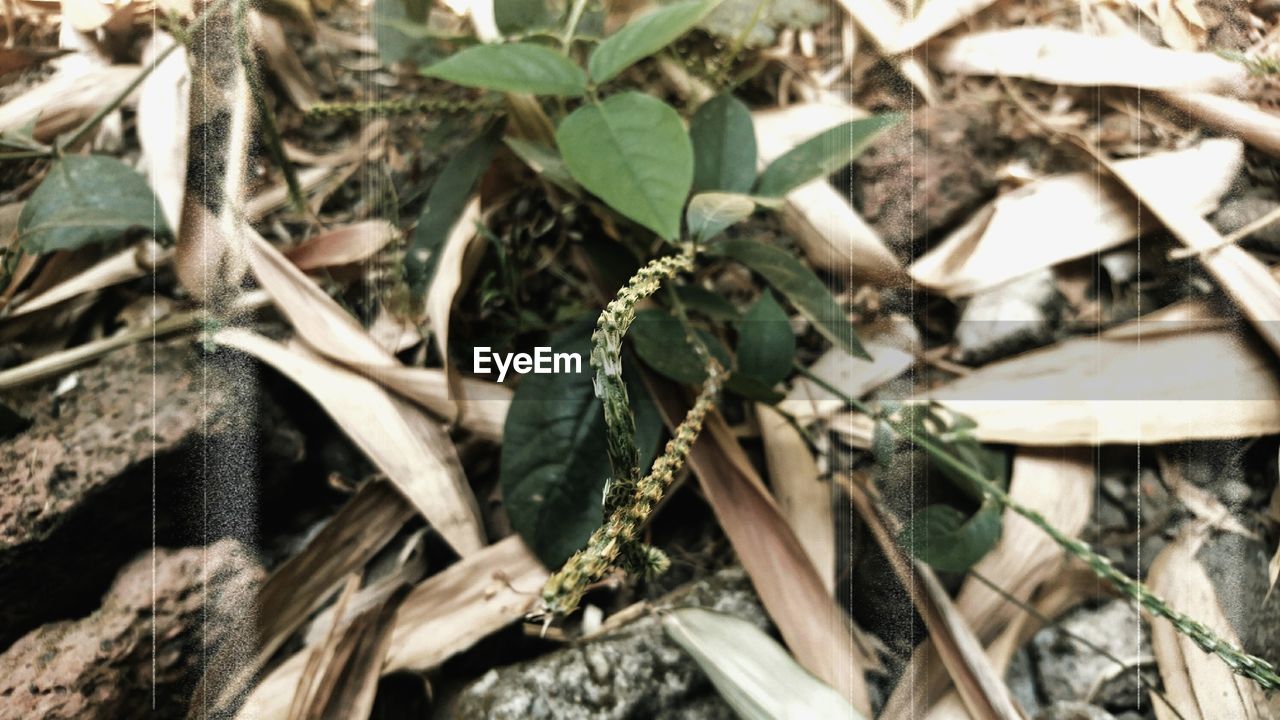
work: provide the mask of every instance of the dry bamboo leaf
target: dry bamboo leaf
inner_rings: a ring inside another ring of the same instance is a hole
[[[449,355],[448,340],[449,325],[454,298],[464,280],[466,255],[477,235],[476,224],[480,216],[480,204],[477,196],[469,201],[439,250],[440,255],[425,301],[425,306],[436,344],[447,367]]]
[[[1236,675],[1216,657],[1206,653],[1175,629],[1167,619],[1152,618],[1151,642],[1168,701],[1188,720],[1263,720],[1273,717],[1259,688],[1247,679]],[[1157,555],[1148,574],[1151,591],[1165,599],[1172,608],[1198,620],[1223,639],[1238,646],[1239,640],[1219,604],[1215,586],[1195,556],[1203,540],[1203,528],[1183,532]],[[1151,700],[1159,720],[1173,720],[1176,716],[1162,700],[1154,695]]]
[[[289,45],[283,24],[279,20],[259,15],[259,26],[254,34],[254,38],[264,57],[267,65],[292,103],[298,108],[305,111],[321,99],[310,76],[297,55]]]
[[[386,244],[399,235],[398,229],[385,220],[368,220],[323,232],[288,250],[285,254],[299,269],[307,271],[350,264],[365,261],[376,255]]]
[[[1159,451],[1156,456],[1157,464],[1162,479],[1170,488],[1174,496],[1198,519],[1209,527],[1257,539],[1257,534],[1245,527],[1234,515],[1213,493],[1187,480],[1182,474],[1177,464],[1171,462],[1164,451]]]
[[[1129,331],[1140,321],[1131,321],[1121,334],[1072,339],[986,366],[931,392],[930,397],[978,422],[975,433],[982,441],[1044,446],[1178,442],[1185,440],[1253,437],[1280,432],[1280,380],[1275,376],[1272,357],[1238,330],[1191,323],[1142,322],[1153,329],[1141,334]],[[1207,372],[1187,373],[1187,367],[1211,368]]]
[[[874,358],[870,361],[855,357],[838,348],[830,349],[809,368],[809,372],[838,389],[847,396],[859,398],[900,375],[914,364],[916,350],[920,344],[919,332],[909,319],[897,314],[858,328],[858,335],[867,351]],[[791,413],[799,422],[806,423],[829,417],[845,408],[845,403],[837,396],[809,379],[801,377],[794,382],[785,399],[779,403],[779,408]]]
[[[1156,14],[1162,37],[1166,45],[1176,50],[1197,52],[1203,49],[1208,36],[1208,30],[1194,0],[1156,0]]]
[[[1225,92],[1242,92],[1249,72],[1243,66],[1211,53],[1191,53],[1155,47],[1131,37],[1099,37],[1051,27],[1021,27],[970,34],[939,42],[931,48],[930,60],[943,71],[966,74],[1020,77],[1050,84],[1082,86],[1119,86],[1158,90]]]
[[[269,657],[332,593],[346,576],[361,569],[400,529],[413,515],[413,508],[389,483],[375,481],[365,484],[307,544],[305,548],[275,570],[260,590],[257,618],[261,657]]]
[[[61,12],[63,19],[70,23],[75,30],[82,32],[90,32],[98,29],[105,25],[111,18],[113,11],[112,6],[97,0],[61,0]]]
[[[913,280],[950,296],[966,296],[995,286],[1024,274],[1112,247],[1152,229],[1130,193],[1113,181],[1100,182],[1094,173],[1074,173],[1041,179],[1003,195],[908,268]],[[1145,183],[1164,183],[1170,200],[1201,214],[1212,211],[1237,175],[1243,162],[1243,146],[1236,140],[1207,140],[1193,148],[1118,162],[1116,166]],[[1169,183],[1171,177],[1191,178],[1195,181]]]
[[[927,42],[939,34],[993,4],[994,0],[955,0],[951,2],[923,3],[917,15],[904,23],[891,38],[892,52],[904,52],[915,48]]]
[[[1199,260],[1251,323],[1263,340],[1275,353],[1280,354],[1280,285],[1265,265],[1237,245],[1226,246],[1222,237],[1211,224],[1192,208],[1182,205],[1169,189],[1175,184],[1166,180],[1146,177],[1108,161],[1099,155],[1098,161],[1125,185],[1142,204],[1179,240],[1190,249],[1201,251]]]
[[[385,663],[382,674],[405,670],[427,671],[495,631],[521,618],[537,603],[538,593],[547,576],[546,571],[517,536],[511,536],[455,563],[416,587],[399,606]],[[238,720],[284,720],[306,661],[306,652],[294,655],[269,674],[254,690],[237,716]]]
[[[889,63],[896,63],[903,76],[916,87],[926,102],[934,102],[936,95],[927,69],[914,54],[897,58],[891,57],[898,52],[897,36],[903,23],[901,16],[896,8],[884,0],[839,0],[841,5],[861,30],[884,55]]]
[[[393,397],[371,380],[306,352],[300,347],[289,348],[246,330],[231,328],[216,332],[214,341],[242,350],[271,365],[311,394],[352,440],[391,481],[459,554],[468,555],[483,547],[484,536],[476,502],[462,472],[451,441],[438,424],[406,401]]]
[[[1021,448],[1015,456],[1009,492],[1013,499],[1045,516],[1048,521],[1068,535],[1075,536],[1082,530],[1092,511],[1095,480],[1092,450],[1079,448],[1051,449]],[[1060,573],[1063,557],[1062,549],[1039,529],[1020,515],[1007,510],[1003,512],[1001,537],[995,547],[975,565],[974,570],[1022,601],[1028,601],[1042,585]],[[914,652],[904,676],[923,680],[898,684],[880,716],[885,720],[911,717],[911,708],[932,707],[951,684],[932,641],[927,640]],[[981,582],[967,577],[954,604],[980,642],[991,643],[1012,622],[1021,616],[1022,611]]]
[[[816,676],[839,691],[864,715],[871,715],[864,671],[876,665],[866,639],[825,589],[822,578],[770,496],[723,418],[715,411],[707,416],[702,435],[688,456],[688,462],[716,516],[751,578],[762,602],[797,661]],[[670,385],[646,376],[669,428],[684,417],[688,405]]]
[[[122,92],[141,70],[138,65],[100,65],[96,64],[60,65],[57,71],[42,83],[24,91],[0,107],[0,132],[16,132],[36,120],[34,139],[47,143],[61,134],[73,129]],[[133,107],[133,96],[122,106]]]
[[[1274,156],[1280,156],[1280,116],[1262,109],[1253,103],[1206,93],[1170,92],[1160,94],[1166,102],[1207,126],[1221,132],[1239,137],[1249,144]]]
[[[394,616],[408,588],[403,585],[399,591],[372,608],[362,612],[336,634],[332,648],[317,648],[315,652],[328,655],[323,672],[317,676],[309,696],[296,706],[298,720],[346,720],[352,718],[367,718],[372,710],[382,665],[391,641]]]
[[[8,319],[43,309],[81,295],[142,277],[167,258],[169,252],[149,240],[122,251],[104,259],[85,270],[75,274],[32,297],[25,299],[8,314]]]
[[[824,179],[818,179],[787,194],[783,213],[784,221],[795,234],[806,257],[816,266],[884,284],[900,283],[903,279],[902,269],[896,258],[873,229],[857,214],[846,199]],[[759,158],[762,167],[812,136],[865,114],[848,105],[827,103],[810,103],[753,113]]]
[[[181,235],[181,219],[186,180],[189,127],[189,92],[191,81],[185,48],[178,48],[154,68],[139,88],[136,119],[138,140],[142,150],[140,168],[144,171],[155,194],[163,217],[176,237]],[[143,63],[149,65],[175,41],[167,33],[157,32],[148,43],[143,53]]]
[[[785,418],[767,404],[757,404],[756,409],[771,485],[779,507],[816,569],[828,593],[834,592],[836,564],[835,523],[830,486],[821,479],[817,464],[802,436]]]
[[[921,562],[910,560],[894,540],[883,516],[861,481],[851,481],[845,483],[858,514],[864,520],[902,585],[910,590],[913,601],[928,630],[930,638],[948,674],[954,682],[965,707],[973,717],[1007,720],[1022,720],[1024,716],[1013,700],[1002,678],[992,667],[981,644],[930,569]],[[900,682],[915,686],[915,675],[904,675]]]

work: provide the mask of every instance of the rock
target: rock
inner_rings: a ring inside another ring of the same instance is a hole
[[[1015,653],[1011,659],[1005,674],[1005,680],[1013,698],[1028,715],[1035,716],[1039,711],[1041,705],[1037,694],[1034,665],[1028,651],[1024,648]]]
[[[915,242],[951,225],[994,194],[997,183],[994,163],[1006,150],[995,147],[1002,141],[992,104],[969,101],[946,101],[904,120],[878,138],[855,163],[853,187],[855,207],[904,262],[923,252],[924,244]]]
[[[1065,303],[1055,284],[1052,270],[1045,269],[1013,280],[972,297],[962,310],[954,336],[959,361],[969,364],[980,364],[1028,350],[1052,341]]]
[[[1246,650],[1273,663],[1280,661],[1280,593],[1269,593],[1268,567],[1272,550],[1259,541],[1229,532],[1220,532],[1209,537],[1197,554],[1197,559],[1205,570],[1217,592],[1218,602]]]
[[[1259,219],[1280,205],[1276,200],[1255,195],[1240,195],[1225,200],[1210,219],[1215,228],[1223,235],[1229,234]],[[1280,249],[1280,223],[1274,223],[1256,231],[1243,241],[1246,245],[1257,246],[1273,252]]]
[[[57,382],[0,397],[32,422],[28,428],[0,444],[0,604],[0,650],[29,630],[45,622],[79,616],[92,610],[122,564],[152,544],[153,519],[159,544],[181,546],[229,535],[251,540],[257,532],[252,512],[260,461],[270,463],[273,443],[259,439],[255,426],[257,399],[256,375],[246,359],[225,353],[200,357],[191,340],[158,344],[154,357],[149,343],[114,352],[97,364],[78,370],[60,393],[53,390]]]
[[[123,568],[97,610],[83,619],[57,622],[32,630],[0,656],[0,720],[113,720],[126,717],[184,718],[204,652],[210,657],[229,644],[243,642],[244,658],[253,652],[247,638],[237,636],[231,630],[251,607],[264,573],[238,542],[227,538],[205,548],[148,551]]]
[[[646,717],[679,718],[683,720],[729,720],[734,717],[692,658],[668,638],[656,616],[647,615],[616,630],[517,665],[490,671],[462,692],[450,717],[482,717],[491,720],[601,720]],[[769,623],[742,568],[730,568],[676,591],[657,604],[664,607],[701,606],[732,614],[767,630]]]
[[[1042,697],[1049,703],[1094,703],[1109,710],[1122,711],[1136,706],[1136,699],[1147,695],[1134,674],[1135,660],[1141,667],[1154,664],[1148,628],[1129,603],[1119,600],[1110,600],[1096,607],[1080,608],[1067,615],[1059,624],[1043,629],[1032,638],[1031,647],[1036,660]],[[1068,632],[1085,639],[1126,663],[1123,670],[1113,661],[1068,636]]]
[[[1048,707],[1035,716],[1037,720],[1116,720],[1112,714],[1096,706],[1085,703],[1075,702],[1059,702]]]
[[[750,30],[745,40],[745,47],[754,48],[767,47],[776,42],[778,31],[784,28],[809,28],[821,22],[829,15],[825,5],[814,0],[777,0],[768,4],[761,19],[755,20],[756,0],[726,0],[717,6],[699,23],[699,27],[727,41],[733,42],[746,30]]]

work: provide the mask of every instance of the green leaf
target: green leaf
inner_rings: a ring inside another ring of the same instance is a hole
[[[604,103],[584,105],[562,121],[556,135],[557,144],[573,178],[623,215],[652,230],[664,239],[673,240],[679,235],[680,211],[691,187],[693,166],[691,144],[677,112],[661,101],[636,91],[611,96]]]
[[[665,47],[692,28],[717,4],[718,0],[682,0],[662,7],[632,21],[599,44],[589,57],[588,68],[591,78],[597,83],[604,83],[633,64]]]
[[[586,77],[582,70],[562,55],[544,46],[529,44],[491,44],[474,46],[460,51],[422,70],[422,74],[466,86],[500,91],[569,97],[581,96],[586,90]]]
[[[738,326],[737,365],[738,372],[760,381],[765,387],[770,387],[782,381],[791,369],[795,353],[796,342],[787,316],[770,291],[765,290]]]
[[[404,259],[404,273],[411,292],[416,297],[423,297],[434,276],[439,255],[438,251],[463,212],[478,182],[488,167],[501,140],[503,129],[502,122],[495,122],[450,159],[434,182],[410,240]]]
[[[426,20],[428,4],[425,0],[375,0],[371,19],[379,57],[385,65],[392,65],[406,60],[416,63],[424,63],[435,59],[443,48],[441,41],[427,27]]]
[[[679,320],[658,309],[647,309],[639,311],[628,335],[631,339],[636,352],[647,365],[660,374],[684,384],[693,385],[702,383],[707,378],[705,369]],[[728,354],[720,343],[706,331],[698,330],[699,336],[712,353],[724,366],[729,367]]]
[[[825,285],[810,269],[791,254],[779,248],[748,240],[730,240],[719,246],[719,251],[724,255],[740,262],[759,274],[793,304],[799,312],[810,320],[818,331],[835,345],[858,357],[870,359],[844,312]]]
[[[1001,532],[1001,512],[998,502],[987,502],[971,517],[967,518],[959,511],[947,505],[931,505],[915,513],[901,532],[900,540],[915,557],[940,570],[959,572],[965,571],[984,556],[998,542]]]
[[[591,534],[603,522],[602,496],[610,468],[606,453],[606,433],[601,402],[594,395],[592,371],[587,362],[594,319],[585,319],[556,336],[550,343],[554,352],[577,352],[583,359],[580,373],[526,374],[517,388],[506,419],[500,463],[500,482],[506,509],[513,527],[547,567],[557,567],[585,543]],[[661,418],[634,371],[623,370],[637,422],[637,443],[646,464],[652,460],[662,429]]]
[[[690,123],[690,134],[695,156],[695,168],[693,188],[695,192],[718,191],[741,193],[749,192],[756,179],[757,148],[752,118],[746,106],[730,94],[722,94],[699,106]]]
[[[755,209],[755,203],[750,196],[731,193],[710,192],[696,195],[691,199],[686,212],[686,222],[689,232],[698,242],[704,242],[718,235],[728,227],[749,217]]]
[[[502,34],[507,35],[550,26],[554,19],[545,0],[494,0],[493,5],[495,24]]]
[[[812,137],[770,163],[761,175],[757,190],[758,195],[781,196],[810,181],[829,176],[857,158],[880,133],[897,123],[901,116],[893,112],[844,123]]]
[[[743,316],[734,305],[717,293],[697,285],[681,285],[671,288],[686,309],[700,313],[709,319],[723,321],[737,321]]]
[[[697,607],[686,607],[662,613],[663,625],[670,637],[694,658],[726,702],[744,720],[767,720],[813,718],[864,720],[844,697],[800,666],[781,645],[753,624],[733,616]]]
[[[538,143],[513,137],[506,137],[503,142],[533,171],[558,186],[576,196],[580,194],[581,188],[569,173],[562,158],[554,149]]]
[[[114,240],[132,228],[149,227],[155,235],[167,235],[169,231],[151,188],[143,176],[119,160],[104,156],[67,156],[55,163],[24,205],[19,216],[18,231],[25,250],[35,253],[45,253],[58,250],[72,250],[91,244]]]

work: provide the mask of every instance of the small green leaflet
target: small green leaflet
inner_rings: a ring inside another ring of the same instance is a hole
[[[81,156],[65,156],[52,166],[44,179],[25,203],[19,216],[18,231],[23,246],[27,251],[38,254],[61,250],[73,250],[90,244],[110,241],[135,228],[150,228],[155,236],[168,235],[169,230],[152,191],[143,175],[117,159],[99,155]]]
[[[588,70],[593,81],[598,84],[606,82],[631,65],[665,47],[696,25],[720,0],[684,0],[664,6],[630,22],[620,30],[602,41],[592,53],[588,62]]]
[[[959,511],[947,505],[932,505],[915,512],[901,533],[900,542],[917,558],[939,570],[958,572],[965,571],[989,552],[999,539],[1001,532],[1001,512],[999,504],[989,500],[971,517],[967,518]]]
[[[751,623],[733,616],[697,607],[686,607],[662,613],[663,624],[669,636],[693,657],[731,708],[744,720],[798,720],[805,719],[864,720],[844,697],[800,666],[781,645]]]
[[[799,312],[810,320],[821,334],[834,344],[855,356],[870,359],[843,310],[822,281],[805,265],[787,251],[758,242],[738,239],[726,241],[717,247],[720,253],[743,264],[759,274],[793,304]]]
[[[825,178],[854,160],[884,131],[898,122],[902,117],[894,112],[848,122],[829,129],[805,141],[769,164],[761,175],[756,192],[765,196],[781,196],[802,185],[819,178]]]
[[[721,94],[702,104],[692,118],[689,131],[695,154],[694,192],[717,191],[739,193],[748,193],[756,179],[757,148],[753,122],[748,108],[731,94]]]
[[[796,343],[787,315],[767,288],[738,325],[737,362],[738,372],[759,382],[763,387],[771,387],[782,381],[789,374],[794,359]]]
[[[692,182],[693,165],[692,148],[683,124],[675,110],[661,101],[638,92],[626,92],[610,97],[602,103],[584,105],[562,121],[556,135],[560,152],[574,179],[618,212],[670,241],[679,235],[681,210]]]
[[[575,323],[550,341],[554,352],[579,352],[584,361],[581,373],[529,374],[520,381],[506,419],[500,463],[500,482],[506,509],[513,527],[547,567],[557,567],[583,545],[603,520],[603,491],[611,469],[605,452],[606,440],[602,405],[593,392],[592,369],[587,365],[594,318]],[[637,423],[637,443],[645,466],[651,461],[662,431],[661,417],[634,371],[623,369]]]
[[[422,70],[423,75],[439,78],[460,85],[509,92],[568,97],[577,97],[585,93],[587,85],[586,77],[582,70],[562,55],[544,46],[529,44],[493,44],[474,46],[460,51]]]
[[[710,192],[696,195],[690,200],[686,213],[686,222],[689,234],[699,242],[704,242],[718,235],[727,228],[749,217],[755,209],[755,201],[749,196],[731,193]]]
[[[488,167],[501,140],[503,124],[496,121],[480,135],[469,143],[448,162],[434,182],[410,240],[404,259],[404,275],[415,298],[424,296],[434,276],[440,248],[465,208],[477,183]]]

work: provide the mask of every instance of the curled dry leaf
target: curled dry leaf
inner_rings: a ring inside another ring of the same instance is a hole
[[[1186,720],[1269,720],[1274,717],[1260,689],[1249,680],[1235,674],[1215,656],[1206,653],[1174,628],[1167,619],[1152,618],[1151,642],[1167,699]],[[1156,556],[1149,573],[1149,583],[1152,591],[1166,600],[1172,608],[1200,621],[1221,638],[1238,646],[1240,642],[1219,603],[1215,586],[1196,556],[1204,538],[1203,527],[1182,533]],[[1161,698],[1152,695],[1151,701],[1159,720],[1175,720],[1176,716]]]
[[[1223,327],[1199,321],[1133,321],[1097,338],[1076,338],[985,366],[930,393],[931,398],[976,421],[975,435],[983,441],[1045,446],[1176,442],[1186,440],[1255,437],[1280,432],[1280,380],[1275,375],[1272,357],[1237,327]],[[1205,373],[1187,373],[1186,367],[1206,367]]]
[[[1092,509],[1095,482],[1092,450],[1084,448],[1032,449],[1022,448],[1015,455],[1009,493],[1016,501],[1043,514],[1049,522],[1071,536],[1076,536],[1084,528]],[[1001,537],[995,547],[973,569],[1022,601],[1029,601],[1041,586],[1062,572],[1062,549],[1038,528],[1016,513],[1006,509],[1003,514]],[[904,675],[917,681],[898,685],[886,705],[882,718],[888,720],[911,717],[911,708],[933,707],[940,699],[951,682],[931,641],[927,640],[914,652]],[[956,607],[980,642],[991,645],[1023,612],[984,584],[967,577],[955,602]]]
[[[189,126],[189,92],[191,80],[185,48],[178,48],[155,67],[144,81],[138,92],[136,121],[138,141],[142,149],[140,167],[145,173],[171,231],[177,236],[181,231],[181,218],[186,179]],[[149,65],[176,40],[166,33],[157,32],[149,41],[143,53],[143,63]]]
[[[877,234],[853,209],[846,198],[822,178],[809,183],[788,193],[783,211],[784,221],[795,234],[805,255],[814,266],[886,284],[900,282],[902,278],[901,266]],[[758,150],[758,162],[762,168],[812,136],[864,114],[851,106],[828,103],[811,103],[753,113]]]
[[[388,394],[381,386],[354,372],[335,365],[296,346],[291,349],[246,330],[231,328],[216,332],[214,341],[247,352],[273,367],[302,387],[317,401],[370,460],[377,466],[460,555],[469,555],[484,546],[484,536],[477,507],[449,437],[436,422],[405,401]]]
[[[0,106],[0,132],[20,131],[35,120],[34,139],[48,143],[61,134],[73,129],[120,94],[142,69],[137,65],[103,65],[82,63],[78,64],[60,64],[56,72],[40,84],[24,91]],[[130,96],[122,106],[135,107],[134,97]]]
[[[448,334],[452,308],[455,296],[464,281],[468,251],[477,237],[476,224],[480,217],[480,204],[478,198],[473,198],[467,204],[439,250],[440,258],[435,264],[435,272],[428,290],[425,305],[437,346],[447,366],[449,357]]]
[[[831,487],[821,479],[817,464],[802,436],[784,417],[767,404],[756,404],[756,412],[772,487],[781,511],[807,553],[828,592],[834,592],[836,563],[835,524]]]
[[[323,232],[288,250],[285,254],[299,269],[306,271],[352,264],[371,259],[400,233],[395,226],[385,220],[369,220]]]
[[[919,331],[910,320],[902,316],[894,315],[857,327],[857,333],[872,360],[857,358],[838,348],[830,349],[808,368],[809,372],[838,389],[849,397],[859,398],[897,377],[913,365],[920,342]],[[802,424],[828,418],[845,408],[844,401],[808,378],[800,377],[795,380],[785,399],[779,403],[779,408],[789,412]]]
[[[966,74],[1018,77],[1051,84],[1082,86],[1120,86],[1146,89],[1235,93],[1243,91],[1248,71],[1241,65],[1211,53],[1191,53],[1150,46],[1137,38],[1114,36],[1095,36],[1051,27],[1022,27],[969,34],[936,43],[931,49],[930,61],[944,71]]]
[[[689,453],[688,462],[717,518],[751,578],[765,608],[772,617],[788,647],[801,665],[838,691],[866,716],[871,713],[864,671],[877,665],[866,638],[827,592],[821,576],[769,494],[727,424],[717,412],[708,414],[701,437]],[[669,427],[683,418],[688,405],[670,384],[650,377],[645,378]]]
[[[168,257],[169,252],[153,242],[146,241],[136,246],[119,252],[21,302],[8,314],[8,318],[16,317],[49,307],[74,297],[129,281],[145,275]]]
[[[1043,178],[999,197],[908,268],[912,278],[925,286],[951,296],[965,296],[993,287],[1026,273],[1113,247],[1150,229],[1151,222],[1129,192],[1114,182],[1100,182],[1095,174],[1082,172]],[[1167,188],[1168,201],[1204,214],[1212,211],[1238,174],[1243,162],[1243,147],[1239,141],[1218,139],[1205,141],[1190,149],[1151,155],[1115,163],[1116,167],[1145,184],[1160,182]],[[1169,177],[1187,178],[1185,182],[1167,183]]]
[[[523,617],[536,604],[538,591],[548,574],[518,537],[511,536],[461,560],[414,588],[399,606],[382,672],[386,674],[402,670],[426,671],[434,667],[495,631]],[[307,652],[300,652],[286,660],[257,685],[236,717],[240,720],[285,720],[297,686],[306,664]]]
[[[927,42],[939,34],[993,4],[994,0],[956,0],[952,2],[923,3],[914,17],[903,23],[893,35],[890,50],[896,53],[909,51]]]

